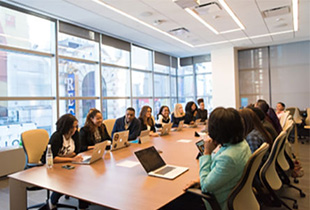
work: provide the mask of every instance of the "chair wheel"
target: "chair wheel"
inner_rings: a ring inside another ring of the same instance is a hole
[[[294,181],[294,183],[298,184],[299,182],[299,180],[295,178]]]
[[[302,192],[300,192],[300,197],[306,197],[306,194]]]
[[[298,209],[298,204],[296,203],[293,204],[293,209]]]
[[[65,195],[65,199],[68,200],[70,197],[67,195]]]

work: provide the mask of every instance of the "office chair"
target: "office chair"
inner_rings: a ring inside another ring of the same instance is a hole
[[[286,138],[284,141],[284,142],[279,151],[279,154],[277,158],[277,162],[276,165],[279,176],[283,184],[287,185],[287,186],[295,189],[299,191],[301,197],[305,197],[306,196],[301,189],[291,184],[290,180],[288,176],[285,172],[286,171],[290,170],[289,169],[293,170],[294,168],[294,163],[286,153],[285,149],[287,145],[288,143],[289,145],[288,138],[289,134],[288,133],[292,131],[294,124],[293,126],[293,122],[291,122],[291,123],[287,130]],[[295,183],[298,183],[298,181],[296,177],[294,180]]]
[[[46,149],[49,140],[49,136],[47,131],[43,129],[33,129],[35,130],[30,130],[26,131],[21,134],[21,138],[24,150],[26,154],[27,159],[27,163],[25,169],[27,169],[33,167],[42,166],[43,164],[40,160]],[[45,203],[40,203],[26,208],[29,209],[37,208],[41,209],[45,208],[49,209],[49,204],[50,192],[51,191],[47,190],[47,197]],[[27,187],[26,190],[28,191],[32,191],[43,190],[44,188],[33,186],[35,187]],[[62,207],[66,208],[77,209],[76,207],[64,204],[57,204],[57,207]]]
[[[307,116],[305,120],[305,124],[309,126],[310,124],[310,108],[307,108],[306,110]]]
[[[265,155],[269,148],[269,144],[263,143],[252,155],[247,162],[244,169],[240,180],[237,184],[232,190],[229,196],[227,201],[227,205],[229,210],[259,210],[260,206],[257,200],[252,187],[253,181],[256,173],[262,161],[263,156]],[[191,188],[186,191],[196,195],[200,196],[208,201],[211,206],[213,210],[221,209],[213,194],[206,194],[202,193],[200,189]]]
[[[112,135],[112,132],[116,119],[107,119],[103,121],[103,123],[106,127],[107,130],[110,137],[112,138],[111,133]]]
[[[288,209],[291,210],[291,209],[281,198],[276,192],[278,190],[282,187],[282,182],[277,172],[276,167],[277,158],[279,154],[279,152],[281,148],[285,142],[287,135],[285,131],[282,131],[276,139],[273,144],[270,154],[268,158],[262,167],[259,173],[261,184],[262,189],[258,190],[261,192],[260,193],[259,195],[262,203],[267,205],[268,206],[279,207],[284,206]],[[298,208],[297,200],[292,198],[291,198],[283,196],[281,197],[285,199],[291,200],[294,202],[293,206],[294,210]],[[260,194],[265,191],[264,195]]]

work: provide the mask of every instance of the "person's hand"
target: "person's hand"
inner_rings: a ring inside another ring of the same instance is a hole
[[[150,136],[154,137],[158,137],[160,135],[158,133],[154,132],[150,132],[150,134],[149,132]]]
[[[188,184],[187,183],[183,189],[185,191],[190,188],[199,188],[200,186],[200,180],[199,179],[197,180],[191,180]]]
[[[192,121],[191,120],[190,125],[192,125],[196,122]]]
[[[204,147],[204,155],[211,155],[212,151],[217,147],[217,143],[210,138],[212,137],[207,136],[206,140],[205,138]]]
[[[193,114],[193,116],[196,116],[197,114],[197,109]]]
[[[72,158],[72,162],[79,162],[83,161],[83,157],[80,155],[76,155],[76,156]]]
[[[94,146],[88,146],[87,148],[88,150],[93,149],[96,147]]]

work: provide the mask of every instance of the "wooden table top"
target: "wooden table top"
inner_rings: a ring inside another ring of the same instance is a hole
[[[106,152],[102,159],[90,165],[79,165],[75,164],[76,168],[72,170],[60,168],[65,163],[54,164],[53,169],[47,169],[43,166],[30,169],[10,175],[11,178],[27,183],[45,188],[54,191],[63,193],[72,197],[79,198],[100,205],[118,209],[157,209],[183,193],[182,189],[190,180],[197,179],[199,175],[199,165],[196,157],[198,150],[195,144],[200,138],[194,136],[194,131],[200,131],[202,127],[196,128],[185,128],[181,131],[177,132],[172,132],[167,136],[151,138],[151,141],[143,144],[132,144],[127,148],[122,149],[112,152]],[[126,160],[138,162],[133,152],[154,145],[156,149],[163,151],[161,155],[167,164],[189,167],[189,170],[174,180],[170,180],[148,176],[140,163],[135,166],[130,168],[116,165]],[[193,140],[189,143],[182,143],[177,141],[181,139]]]

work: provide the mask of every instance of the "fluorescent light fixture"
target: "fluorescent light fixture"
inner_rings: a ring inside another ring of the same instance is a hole
[[[293,25],[294,31],[298,31],[298,0],[292,0],[293,14]]]
[[[239,28],[237,28],[239,29],[235,29],[224,31],[218,33],[222,34],[231,33],[234,32],[243,30]]]
[[[237,17],[227,4],[224,0],[218,0],[220,3],[224,8],[227,12],[233,19],[239,27],[243,30],[245,30],[245,27],[244,26]]]
[[[185,11],[187,12],[200,22],[205,26],[210,29],[210,30],[216,34],[219,34],[219,32],[206,22],[197,14],[192,10],[188,8],[186,8]]]
[[[254,39],[270,36],[280,35],[282,34],[291,33],[294,31],[292,30],[288,30],[286,31],[278,32],[265,34],[259,35],[248,37],[240,38],[231,40],[216,42],[206,44],[196,45],[193,47],[202,47],[214,45],[221,44],[223,44],[231,42],[240,41],[250,39]]]
[[[132,16],[124,12],[109,5],[105,3],[100,0],[91,0],[94,2],[101,5],[102,6],[115,12],[121,15],[122,15],[127,18],[137,22],[147,27],[156,31],[169,37],[186,45],[190,47],[194,47],[193,45],[178,38],[170,34],[155,27],[140,20],[139,19]]]

